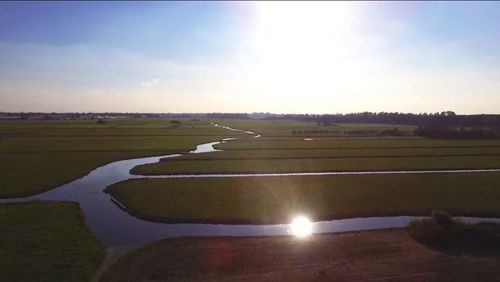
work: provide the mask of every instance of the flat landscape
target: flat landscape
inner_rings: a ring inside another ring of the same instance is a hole
[[[413,170],[474,169],[500,168],[500,140],[453,140],[431,139],[410,135],[409,126],[371,124],[320,126],[313,123],[287,121],[242,121],[238,122],[229,120],[226,124],[245,126],[244,129],[254,131],[262,136],[258,138],[243,138],[215,146],[220,152],[197,155],[187,155],[154,164],[138,166],[133,169],[132,173],[140,175],[229,173],[314,172],[334,171]],[[377,136],[382,131],[396,128],[405,134],[401,136]],[[359,136],[341,132],[353,130],[349,128],[356,128],[361,132],[369,131],[372,136]],[[327,131],[336,130],[343,134],[336,137],[317,135],[317,132]],[[299,138],[292,134],[297,131],[310,132]]]
[[[127,119],[125,120],[108,120],[105,124],[96,123],[96,120],[43,121],[0,121],[0,170],[4,172],[0,176],[0,198],[24,196],[35,194],[58,186],[83,176],[96,167],[115,161],[125,159],[190,151],[199,143],[214,141],[227,137],[238,135],[238,133],[214,127],[208,123],[189,119],[181,120],[182,126],[172,126],[169,119]]]
[[[253,223],[289,223],[294,215],[307,214],[313,221],[346,218],[391,215],[429,215],[433,209],[445,210],[454,215],[485,216],[500,216],[500,190],[498,186],[500,179],[500,173],[475,173],[471,174],[379,175],[304,176],[274,177],[203,178],[189,179],[134,179],[112,185],[106,191],[116,198],[127,207],[127,212],[145,219],[168,222]]]
[[[123,1],[48,1],[0,1],[0,282],[70,282],[259,281],[422,282],[500,282],[500,1]]]
[[[9,172],[0,176],[0,197],[6,198],[37,194],[76,179],[105,164],[122,159],[179,153],[183,155],[133,167],[130,172],[145,176],[112,184],[104,190],[125,208],[120,213],[158,223],[270,224],[291,222],[297,215],[304,215],[313,221],[318,221],[359,217],[430,215],[433,210],[443,210],[454,216],[500,217],[499,190],[500,172],[367,175],[294,176],[214,178],[152,179],[147,175],[220,173],[427,170],[500,168],[500,142],[496,139],[447,139],[425,138],[414,134],[414,126],[391,124],[341,124],[324,126],[313,122],[253,120],[178,118],[179,124],[169,119],[140,119],[106,120],[103,124],[90,120],[55,121],[0,121],[0,152],[2,169]],[[129,253],[104,270],[103,281],[170,280],[284,280],[367,281],[368,277],[412,281],[470,281],[471,276],[494,280],[498,277],[496,257],[452,256],[416,242],[404,230],[359,232],[336,235],[313,235],[302,241],[291,237],[261,238],[180,238],[154,242]],[[14,258],[0,261],[0,280],[17,281],[59,281],[88,281],[103,260],[105,247],[97,241],[84,225],[85,216],[75,204],[63,202],[0,204],[2,226],[9,226],[9,231],[2,232],[5,254]],[[217,141],[227,137],[237,138],[214,146],[220,151],[197,154],[188,154],[199,144]],[[254,132],[250,134],[215,127],[213,123]],[[101,222],[103,228],[119,222]],[[29,263],[33,268],[19,267]],[[388,130],[397,135],[385,135]],[[363,245],[353,248],[361,240]],[[224,252],[231,252],[229,260]],[[380,259],[372,264],[374,256]]]

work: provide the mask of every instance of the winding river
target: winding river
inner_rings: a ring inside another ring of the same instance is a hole
[[[71,201],[79,203],[85,215],[86,222],[93,232],[105,246],[112,248],[131,248],[152,241],[171,237],[188,236],[258,236],[285,235],[290,234],[289,224],[257,225],[196,224],[169,224],[152,222],[140,219],[130,215],[111,200],[111,196],[103,192],[106,187],[112,184],[129,179],[138,178],[144,178],[144,176],[130,174],[130,170],[137,165],[156,163],[161,159],[181,156],[179,153],[161,156],[131,159],[113,162],[95,169],[86,176],[43,193],[28,197],[8,199],[0,199],[0,203],[21,202],[36,200]],[[407,226],[410,221],[423,217],[405,216],[390,217],[355,218],[317,222],[313,223],[313,233],[326,233],[401,227]],[[480,170],[409,171],[333,172],[305,173],[234,174],[186,175],[175,175],[149,176],[149,178],[221,177],[253,177],[307,175],[381,174],[438,173],[500,172],[500,169],[484,169]],[[230,141],[235,138],[228,138],[224,140],[197,145],[196,150],[189,152],[193,154],[215,152],[214,145]],[[485,218],[461,217],[463,221],[470,222],[485,221],[500,222],[500,218]],[[255,137],[261,136],[252,132],[240,130],[214,124],[229,130],[244,132]]]

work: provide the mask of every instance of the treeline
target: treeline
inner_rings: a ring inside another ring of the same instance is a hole
[[[321,125],[332,125],[338,123],[374,123],[395,124],[418,125],[426,126],[437,125],[446,125],[461,126],[465,127],[470,126],[500,126],[500,115],[479,114],[477,115],[458,115],[451,111],[443,111],[445,112],[415,114],[411,113],[367,112],[344,114],[326,114],[322,115],[306,114],[286,114],[273,117],[273,119],[289,119],[301,121],[315,122]]]
[[[207,118],[211,118],[230,119],[248,119],[250,118],[247,113],[208,113],[204,115]]]
[[[313,136],[335,136],[344,135],[367,136],[401,136],[406,135],[396,127],[392,129],[379,130],[373,129],[349,129],[339,130],[341,129],[335,130],[292,130],[291,133],[292,136],[310,137]]]
[[[485,128],[477,127],[468,128],[466,127],[435,126],[434,126],[419,126],[414,132],[415,136],[416,135],[432,138],[453,139],[495,139],[500,138],[500,128],[496,127]]]

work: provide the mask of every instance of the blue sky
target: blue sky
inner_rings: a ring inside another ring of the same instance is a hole
[[[460,113],[497,113],[500,98],[500,2],[413,2],[271,3],[235,2],[0,2],[0,111],[111,111],[156,112],[247,112],[260,111],[306,113],[327,113],[365,111],[431,112],[445,110],[454,110]]]

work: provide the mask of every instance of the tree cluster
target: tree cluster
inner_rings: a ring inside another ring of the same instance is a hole
[[[315,122],[321,125],[332,125],[336,123],[373,123],[396,124],[419,125],[443,125],[466,126],[500,126],[500,115],[479,114],[477,115],[458,115],[451,111],[442,111],[444,112],[413,114],[414,113],[382,112],[377,113],[373,112],[367,112],[343,114],[326,114],[322,115],[306,114],[285,114],[280,116],[281,119],[289,119],[302,121]]]

